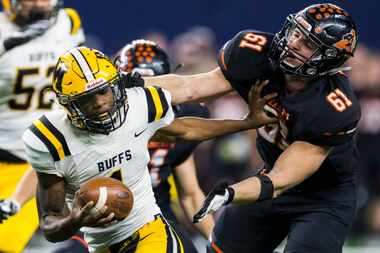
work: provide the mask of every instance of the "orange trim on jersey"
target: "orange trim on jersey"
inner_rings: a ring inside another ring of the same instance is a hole
[[[167,143],[151,141],[148,144],[148,148],[151,149],[159,149],[157,148],[167,149],[171,148],[175,146],[175,143]]]
[[[75,235],[70,238],[70,239],[79,241],[82,245],[83,246],[86,248],[88,248],[88,245],[84,239],[79,236]]]
[[[220,55],[220,59],[223,66],[224,70],[227,70],[227,67],[225,63],[224,56],[224,50],[222,50]]]
[[[217,253],[224,253],[223,250],[222,250],[213,242],[212,241],[211,246],[216,252]]]

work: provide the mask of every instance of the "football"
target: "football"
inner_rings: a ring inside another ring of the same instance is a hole
[[[109,177],[96,177],[82,184],[79,190],[79,202],[81,206],[83,206],[90,201],[94,201],[95,205],[93,208],[97,210],[101,209],[103,206],[107,205],[107,215],[114,211],[115,219],[120,220],[126,218],[129,214],[133,206],[133,197],[132,193],[127,186],[120,181]]]

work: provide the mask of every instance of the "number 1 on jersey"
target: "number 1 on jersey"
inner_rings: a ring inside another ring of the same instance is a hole
[[[241,48],[249,48],[255,51],[260,52],[261,52],[264,46],[266,45],[267,41],[266,37],[252,33],[247,33],[243,38],[240,43],[239,46]]]

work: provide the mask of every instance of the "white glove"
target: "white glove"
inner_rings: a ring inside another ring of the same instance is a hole
[[[224,205],[226,205],[230,203],[233,199],[234,195],[234,191],[232,188],[228,186],[227,182],[221,182],[215,186],[207,196],[203,203],[202,208],[194,215],[193,219],[193,223],[196,223],[203,219],[208,214],[212,212],[214,212],[221,208]]]
[[[7,219],[11,216],[17,213],[20,209],[20,204],[14,201],[10,200],[0,200],[0,223]]]

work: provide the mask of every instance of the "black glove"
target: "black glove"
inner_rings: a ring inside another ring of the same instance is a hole
[[[12,49],[17,46],[24,44],[33,39],[41,35],[46,32],[46,31],[51,25],[51,21],[49,20],[44,19],[33,23],[24,27],[21,31],[16,32],[8,38],[4,39],[3,43],[3,47],[4,47],[3,51],[7,51]]]
[[[145,83],[144,79],[141,76],[138,72],[134,72],[130,73],[125,73],[127,74],[121,73],[122,79],[125,84],[126,89],[127,88],[138,87],[144,87]]]
[[[15,214],[19,211],[20,207],[20,205],[11,200],[0,200],[0,223],[7,219],[11,216]]]
[[[224,205],[228,204],[233,200],[234,196],[234,190],[230,187],[228,186],[227,182],[221,182],[216,185],[207,196],[203,203],[202,208],[194,215],[193,219],[193,223],[196,223],[203,219],[208,213],[217,211],[219,209]]]

